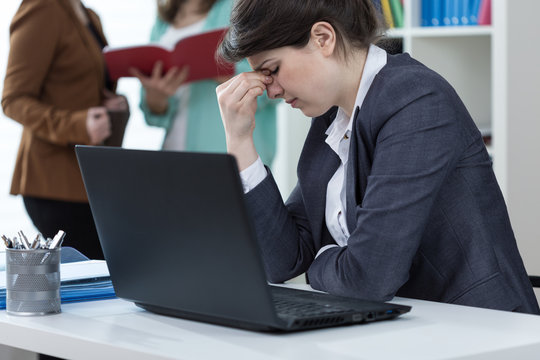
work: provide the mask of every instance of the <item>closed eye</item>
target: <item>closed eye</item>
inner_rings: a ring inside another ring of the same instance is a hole
[[[279,66],[274,69],[276,70],[271,71],[270,74],[273,75],[277,74],[279,70]]]

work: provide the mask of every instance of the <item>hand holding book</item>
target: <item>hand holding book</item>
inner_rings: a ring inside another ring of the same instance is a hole
[[[121,77],[135,76],[134,72],[129,70],[135,67],[141,75],[149,76],[155,71],[156,63],[160,60],[163,74],[168,74],[172,68],[176,68],[180,71],[187,67],[187,75],[182,83],[186,83],[199,80],[217,78],[223,76],[232,76],[234,72],[234,64],[220,62],[216,60],[215,52],[227,29],[223,28],[190,36],[177,42],[173,49],[168,49],[156,44],[113,49],[108,47],[104,51],[104,58],[111,78],[115,80]]]
[[[168,98],[173,95],[177,90],[186,80],[189,73],[189,69],[187,65],[180,69],[173,67],[163,74],[163,64],[161,60],[158,60],[155,64],[149,76],[144,75],[138,68],[129,68],[130,73],[138,79],[145,90],[145,100],[152,113],[159,114],[166,112],[168,105]]]

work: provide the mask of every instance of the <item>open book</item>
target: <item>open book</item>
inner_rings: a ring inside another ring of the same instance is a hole
[[[189,66],[189,74],[185,82],[189,82],[223,76],[230,76],[234,74],[234,64],[217,62],[215,56],[216,50],[226,31],[227,27],[186,37],[178,41],[173,49],[169,49],[157,44],[152,44],[119,48],[112,48],[106,47],[103,52],[107,68],[111,79],[116,80],[121,77],[133,76],[129,73],[129,68],[133,67],[148,75],[150,74],[156,62],[162,60],[164,73],[174,66],[180,69],[185,66]]]

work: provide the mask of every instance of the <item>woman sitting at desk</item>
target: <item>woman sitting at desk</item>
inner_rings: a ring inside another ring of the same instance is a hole
[[[228,151],[236,156],[245,188],[246,197],[265,260],[269,281],[281,282],[306,272],[313,288],[339,295],[384,301],[399,296],[487,308],[538,314],[539,309],[517,248],[506,207],[480,133],[458,95],[443,78],[406,54],[389,55],[375,44],[382,34],[379,18],[370,0],[344,0],[338,1],[238,0],[233,10],[229,32],[221,46],[221,54],[227,61],[237,61],[246,57],[254,71],[241,74],[218,86],[217,92],[226,134]],[[313,119],[298,166],[298,183],[285,205],[269,170],[263,166],[253,144],[257,98],[265,92],[272,98],[281,98]]]

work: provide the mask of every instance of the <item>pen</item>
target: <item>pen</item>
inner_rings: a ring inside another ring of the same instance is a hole
[[[61,241],[62,242],[65,235],[65,233],[63,230],[59,230],[57,234],[55,235],[53,240],[52,241],[49,246],[49,249],[53,249],[60,245]]]
[[[12,243],[11,240],[4,235],[1,236],[5,244],[6,248],[10,248],[12,247]]]
[[[52,239],[51,238],[47,238],[45,242],[44,248],[48,248],[46,249],[50,248],[50,244],[52,243]]]
[[[41,235],[41,233],[38,234],[39,238],[39,248],[42,249],[46,249],[47,247],[47,242],[45,238]]]
[[[40,238],[39,233],[32,242],[31,247],[33,249],[39,248],[40,244]]]
[[[30,249],[31,247],[29,242],[28,241],[28,240],[22,231],[22,230],[18,232],[18,234],[21,240],[22,245],[27,249]]]

